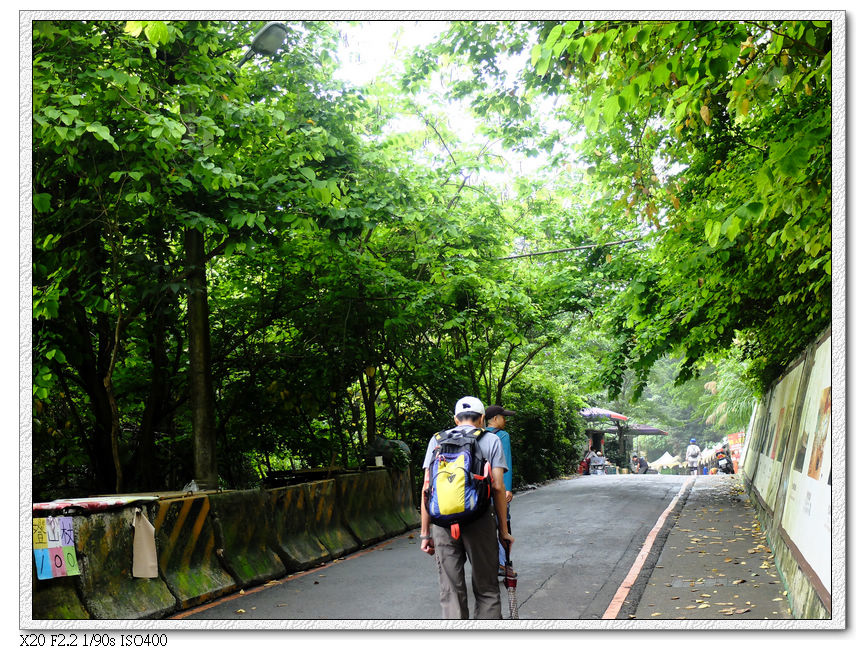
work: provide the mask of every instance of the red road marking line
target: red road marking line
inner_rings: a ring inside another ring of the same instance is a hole
[[[610,603],[601,619],[615,619],[618,614],[645,562],[650,550],[653,545],[658,533],[663,526],[668,515],[686,489],[694,483],[695,478],[691,478],[683,484],[679,491],[659,517],[655,525],[648,535],[629,572],[626,576]]]
[[[236,593],[188,610],[186,610],[168,618],[167,620],[183,619],[191,615],[211,608],[219,604],[249,595],[305,576],[315,572],[324,570],[334,565],[336,561],[332,561],[324,565],[316,567],[305,571],[287,576],[279,580],[271,581],[248,590],[244,590],[244,593]],[[398,537],[392,538],[372,547],[358,551],[348,556],[338,559],[342,562],[364,555],[390,544],[403,537],[407,537],[415,533],[408,533]]]

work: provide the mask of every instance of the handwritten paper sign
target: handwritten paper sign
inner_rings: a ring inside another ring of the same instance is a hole
[[[47,549],[47,543],[46,518],[34,518],[32,527],[33,537],[33,549]]]
[[[72,517],[33,518],[33,536],[34,558],[36,566],[37,578],[41,580],[67,576],[80,575],[80,570],[77,560],[74,543],[74,531]]]
[[[64,560],[66,573],[67,576],[75,576],[81,574],[76,555],[74,546],[63,546],[62,548],[64,556]]]
[[[34,555],[37,574],[37,578],[40,580],[50,579],[54,577],[51,569],[51,560],[48,548],[42,549],[34,549]]]

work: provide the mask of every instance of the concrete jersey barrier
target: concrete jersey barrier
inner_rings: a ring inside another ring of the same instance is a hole
[[[328,550],[332,557],[340,557],[348,554],[360,548],[361,544],[343,522],[342,514],[337,505],[337,487],[334,479],[304,484],[307,493],[307,501],[310,505],[310,518],[307,522],[310,530]]]
[[[341,512],[345,524],[355,537],[365,546],[387,538],[387,533],[378,520],[376,516],[375,496],[371,488],[370,473],[356,473],[339,476],[336,479],[337,504]]]
[[[267,501],[276,542],[276,551],[289,571],[301,571],[331,559],[331,553],[312,530],[314,521],[311,515],[317,505],[310,498],[312,494],[307,485],[303,484],[284,488],[278,488],[267,491]]]
[[[175,496],[139,506],[154,526],[160,578],[132,578],[132,567],[135,506],[119,504],[120,509],[72,515],[75,543],[81,575],[39,581],[33,576],[32,620],[159,618],[235,591],[239,588],[266,581],[351,552],[417,525],[418,517],[413,507],[408,473],[377,470],[268,491],[251,490]]]
[[[162,617],[177,609],[177,602],[164,582],[159,578],[146,579],[132,578],[133,537],[134,529],[132,524],[135,508],[126,508],[119,511],[94,514],[73,517],[76,546],[81,575],[73,579],[79,581],[83,602],[93,617],[99,619],[134,619]],[[157,553],[163,551],[157,541]],[[152,513],[148,513],[148,518],[152,520]]]
[[[160,574],[183,609],[214,599],[238,589],[233,579],[220,564],[216,554],[216,539],[214,526],[210,513],[210,502],[207,495],[159,501],[155,506],[156,513],[153,523],[161,551],[158,556]]]
[[[74,578],[70,577],[64,579],[36,580],[36,573],[34,568],[32,583],[32,616],[34,620],[90,619],[90,617],[79,597],[75,585]]]
[[[210,495],[211,509],[216,522],[217,542],[222,550],[222,558],[228,571],[239,586],[246,587],[285,575],[287,570],[278,555],[273,549],[276,545],[271,523],[267,515],[265,493],[259,489],[242,491],[222,492]]]
[[[386,537],[395,536],[407,530],[407,525],[399,515],[396,500],[391,482],[390,473],[386,470],[377,470],[365,473],[365,491],[368,496],[373,515],[385,533]]]

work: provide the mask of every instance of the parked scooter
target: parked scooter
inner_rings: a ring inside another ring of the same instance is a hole
[[[730,474],[734,474],[734,469],[732,461],[726,451],[723,447],[717,447],[715,450],[715,458],[720,472]]]

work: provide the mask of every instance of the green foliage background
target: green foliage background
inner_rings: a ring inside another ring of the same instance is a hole
[[[291,22],[282,52],[235,67],[260,21],[37,21],[33,26],[33,497],[38,500],[100,492],[178,489],[193,477],[188,306],[191,278],[185,239],[192,231],[204,239],[214,424],[220,482],[227,487],[257,486],[269,472],[316,467],[359,467],[374,436],[405,440],[417,469],[431,433],[449,425],[452,404],[465,393],[518,411],[510,423],[516,486],[573,473],[586,445],[581,407],[602,405],[672,434],[633,442],[650,456],[681,452],[692,435],[705,445],[746,426],[754,397],[829,323],[831,278],[831,23],[826,21],[566,21],[458,22],[363,89],[336,80],[341,25],[318,21]],[[476,134],[464,137],[452,116],[459,104],[477,116]]]

